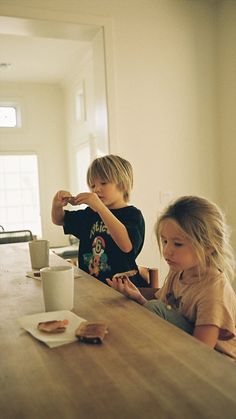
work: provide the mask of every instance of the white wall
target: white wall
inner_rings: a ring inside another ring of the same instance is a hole
[[[236,2],[232,1],[226,1],[222,3],[218,17],[218,43],[219,47],[218,52],[218,85],[219,93],[218,110],[220,141],[220,151],[221,159],[219,169],[220,174],[221,200],[221,206],[225,209],[229,222],[232,227],[232,237],[235,250],[236,248],[236,202],[235,183],[236,177],[235,173],[236,147],[236,120],[235,116],[236,102]]]
[[[128,1],[125,10],[117,8],[114,23],[114,38],[116,57],[115,65],[116,75],[117,122],[118,132],[117,151],[127,156],[133,164],[135,173],[135,186],[133,200],[143,211],[146,220],[147,230],[145,249],[140,258],[141,263],[155,265],[157,250],[153,233],[153,228],[158,212],[169,197],[184,194],[201,194],[217,201],[218,193],[217,149],[215,130],[215,90],[214,53],[215,49],[214,18],[211,7],[200,2],[171,1],[157,2],[152,1],[141,2]],[[164,195],[161,203],[160,194]],[[168,192],[166,200],[164,192]]]
[[[66,15],[66,19],[77,14],[86,16],[87,21],[101,18],[108,19],[113,31],[105,54],[109,64],[107,71],[110,90],[113,96],[109,97],[110,151],[118,153],[129,159],[133,164],[135,176],[135,185],[132,203],[141,208],[145,216],[147,228],[145,248],[139,259],[140,263],[152,265],[159,264],[157,249],[153,235],[153,227],[157,213],[170,197],[182,194],[200,194],[218,202],[228,202],[227,210],[234,228],[236,227],[236,218],[235,214],[236,200],[232,199],[233,191],[235,145],[234,144],[235,122],[234,113],[235,103],[235,57],[234,53],[235,37],[235,13],[236,3],[227,0],[223,2],[179,0],[73,0],[12,0],[11,4],[16,5],[14,13],[19,16],[38,16],[48,18],[60,13]],[[0,11],[6,12],[10,2],[0,0]],[[221,130],[219,133],[219,108],[221,113]],[[227,60],[219,69],[219,62],[223,58]],[[220,52],[217,44],[219,34],[221,42]],[[222,138],[223,148],[218,148]],[[220,79],[221,91],[218,89]]]
[[[26,83],[0,83],[0,87],[1,95],[5,100],[13,98],[20,101],[23,106],[22,123],[22,128],[15,130],[5,129],[0,131],[0,151],[9,152],[19,151],[24,152],[34,152],[38,155],[40,187],[40,197],[42,224],[42,236],[50,241],[52,245],[67,242],[62,232],[52,224],[50,215],[52,198],[57,190],[61,188],[68,188],[68,177],[65,135],[64,98],[62,89],[57,85]]]

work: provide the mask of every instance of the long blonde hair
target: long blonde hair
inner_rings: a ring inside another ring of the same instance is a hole
[[[211,202],[204,198],[196,196],[184,196],[177,199],[166,208],[159,218],[156,224],[155,229],[160,252],[162,252],[161,247],[161,239],[160,239],[163,222],[168,219],[174,220],[178,225],[184,234],[190,241],[196,252],[200,266],[203,270],[210,266],[215,267],[226,275],[228,279],[233,280],[235,272],[235,260],[232,248],[230,244],[229,236],[229,230],[226,224],[224,214],[216,204]]]
[[[107,182],[114,182],[117,186],[120,191],[123,192],[123,196],[126,203],[130,200],[130,196],[131,190],[133,186],[133,172],[131,164],[126,160],[116,155],[111,154],[102,157],[96,158],[91,164],[88,169],[87,176],[87,182],[90,190],[95,179],[100,179]]]

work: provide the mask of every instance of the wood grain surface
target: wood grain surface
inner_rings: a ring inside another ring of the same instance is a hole
[[[38,313],[44,311],[41,284],[39,280],[26,277],[26,271],[31,270],[27,244],[0,245],[0,297],[1,311],[0,334],[0,378],[1,382],[0,401],[0,419],[54,419],[97,419],[149,419],[236,418],[236,364],[160,318],[146,309],[81,271],[81,277],[75,279],[75,294],[74,313],[90,321],[105,321],[108,325],[109,332],[101,345],[93,345],[76,342],[51,349],[18,326],[17,319],[24,315]],[[66,261],[51,253],[50,265],[65,265]]]

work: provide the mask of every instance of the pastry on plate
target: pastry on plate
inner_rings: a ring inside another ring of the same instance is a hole
[[[37,328],[41,331],[47,333],[61,333],[65,331],[69,322],[67,319],[63,319],[65,320],[51,320],[49,321],[39,322]]]

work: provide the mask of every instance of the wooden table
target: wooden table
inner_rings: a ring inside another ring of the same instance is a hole
[[[18,326],[17,319],[22,316],[44,311],[40,281],[25,277],[25,272],[31,269],[28,248],[25,244],[0,245],[0,296],[1,312],[0,335],[0,377],[1,381],[0,402],[0,418],[5,419],[75,419],[150,419],[232,418],[236,419],[236,364],[160,318],[143,307],[125,297],[81,271],[83,276],[75,280],[75,313],[90,321],[100,320],[108,322],[109,332],[102,345],[90,345],[77,342],[51,349],[35,339]],[[52,254],[50,264],[66,264],[64,260]]]

